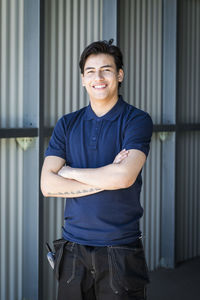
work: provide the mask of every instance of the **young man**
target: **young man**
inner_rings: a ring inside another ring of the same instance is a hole
[[[112,40],[108,42],[102,41],[95,42],[86,47],[81,56],[80,66],[83,85],[86,89],[90,99],[90,105],[75,112],[63,116],[56,125],[47,150],[41,177],[41,188],[45,197],[66,197],[65,215],[64,213],[65,223],[63,230],[63,238],[54,242],[56,253],[55,272],[59,283],[58,296],[59,300],[69,299],[74,300],[86,299],[111,300],[146,299],[145,288],[148,281],[148,273],[146,265],[139,227],[139,220],[143,214],[143,210],[140,204],[141,178],[141,171],[147,157],[152,133],[152,120],[148,114],[126,103],[118,93],[119,88],[124,76],[122,55],[120,49],[112,44]]]

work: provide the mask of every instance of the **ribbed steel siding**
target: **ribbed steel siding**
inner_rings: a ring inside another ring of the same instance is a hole
[[[64,224],[64,213],[65,199],[61,198],[44,198],[44,215],[43,222],[44,236],[44,240],[43,245],[47,242],[53,247],[53,240],[61,238],[62,234],[62,230],[61,229]],[[44,266],[43,275],[43,299],[54,300],[57,296],[57,283],[55,279],[54,274],[48,262],[46,257],[47,251],[44,246],[43,257]],[[45,138],[45,150],[47,147],[49,142],[49,138]]]
[[[199,183],[200,175],[200,132],[181,132],[177,138],[177,181],[176,230],[176,261],[182,261],[200,255],[200,193],[200,187]],[[178,18],[178,80],[177,85],[178,118],[179,122],[192,123],[200,122],[200,86],[199,88],[200,79],[200,0],[192,1],[184,0],[178,2],[178,7],[179,11]]]
[[[102,33],[102,0],[65,0],[67,1],[46,0],[46,8],[45,23],[46,27],[45,52],[45,125],[49,125],[54,126],[58,118],[64,114],[78,109],[86,105],[88,102],[86,95],[81,85],[81,80],[79,68],[79,57],[86,45],[95,40],[101,39]]]
[[[78,109],[84,106],[88,103],[87,97],[81,84],[80,70],[78,65],[80,55],[86,45],[95,40],[101,39],[102,33],[102,0],[72,0],[64,1],[46,0],[45,21],[45,31],[46,35],[45,44],[45,125],[55,126],[57,120],[64,114]],[[50,241],[50,244],[53,240],[61,237],[61,227],[64,221],[64,210],[65,200],[58,198],[49,198],[44,200],[44,241]],[[51,269],[46,260],[46,250],[44,250],[44,271],[43,284],[44,290],[43,295],[43,299],[53,300],[56,299],[56,282]],[[48,140],[46,140],[45,149],[48,144]]]
[[[119,3],[119,44],[124,56],[124,63],[125,79],[123,84],[122,93],[126,101],[144,110],[149,112],[153,119],[154,123],[161,123],[161,90],[162,42],[162,0],[142,0],[138,1],[134,0],[121,0]]]
[[[0,62],[1,69],[0,84],[0,127],[21,127],[23,123],[23,18],[23,0],[16,1],[8,0],[1,0],[0,3]]]
[[[177,158],[177,194],[176,217],[177,222],[176,231],[176,261],[182,261],[200,255],[200,186],[199,182],[200,176],[200,132],[188,132],[180,134],[178,137]]]
[[[22,248],[22,234],[23,230],[22,226],[23,214],[23,151],[17,145],[14,139],[0,139],[0,217],[0,293],[0,300],[7,300],[22,299],[22,257],[23,253]]]
[[[178,1],[178,46],[178,56],[177,54],[178,62],[178,85],[177,89],[178,93],[178,118],[179,122],[191,123],[195,123],[200,122],[200,0],[194,0],[190,1],[188,0]]]
[[[22,257],[23,253],[22,248],[22,236],[23,228],[22,229],[23,212],[23,152],[17,145],[14,139],[0,139],[0,246],[0,300],[7,300],[22,299]],[[0,127],[21,127],[23,124],[23,18],[23,0],[16,1],[6,0],[0,0],[0,66],[1,70],[0,81]]]
[[[160,227],[161,199],[161,171],[162,147],[161,142],[159,138],[159,133],[154,133],[152,137],[150,153],[146,163],[143,170],[143,185],[141,193],[141,203],[144,209],[144,215],[140,222],[141,230],[143,234],[143,240],[147,262],[149,269],[153,270],[160,265]]]
[[[124,64],[125,78],[123,84],[122,93],[126,101],[150,113],[154,123],[161,123],[161,103],[162,101],[161,96],[162,48],[162,0],[151,1],[153,0],[143,1],[127,0],[119,2],[119,44],[124,56]],[[143,232],[144,238],[145,251],[149,268],[152,270],[159,266],[160,262],[160,216],[161,194],[161,146],[159,138],[159,134],[154,134],[152,138],[151,151],[143,172],[143,187],[141,195],[141,201],[144,208],[144,216],[141,222],[141,228]]]

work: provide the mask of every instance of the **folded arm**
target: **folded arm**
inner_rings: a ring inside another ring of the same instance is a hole
[[[99,188],[98,183],[96,186],[79,181],[78,179],[66,178],[64,176],[58,175],[59,170],[64,170],[65,160],[59,157],[55,156],[47,156],[44,161],[42,169],[41,178],[41,188],[42,192],[45,197],[58,197],[69,198],[80,197],[89,195],[97,193],[105,189],[100,187]],[[118,164],[127,157],[129,151],[121,151],[115,158],[113,164]]]
[[[123,188],[127,188],[131,186],[135,181],[144,164],[146,160],[146,156],[142,151],[134,149],[128,150],[128,155],[123,160],[118,163],[113,162],[113,163],[103,167],[97,168],[90,168],[86,169],[76,168],[72,168],[68,166],[63,167],[58,173],[62,177],[78,181],[92,186],[98,188],[108,190],[113,190]]]
[[[59,157],[53,156],[47,156],[44,161],[44,162],[41,175],[41,188],[42,192],[45,197],[58,197],[69,198],[80,197],[97,193],[101,191],[103,189],[79,182],[76,180],[63,178],[57,174],[58,172],[62,167],[65,164],[65,160]]]

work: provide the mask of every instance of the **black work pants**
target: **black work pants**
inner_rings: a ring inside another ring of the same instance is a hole
[[[59,281],[58,296],[57,300],[131,300],[146,300],[146,285],[149,281],[148,276],[148,272],[143,249],[142,242],[139,240],[134,243],[123,245],[99,247],[87,246],[61,239],[54,241],[54,245],[56,252],[55,269],[55,275]]]

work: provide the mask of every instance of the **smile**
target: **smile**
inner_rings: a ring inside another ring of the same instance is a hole
[[[102,89],[106,87],[106,84],[101,84],[103,85],[94,85],[93,88],[98,89]]]

